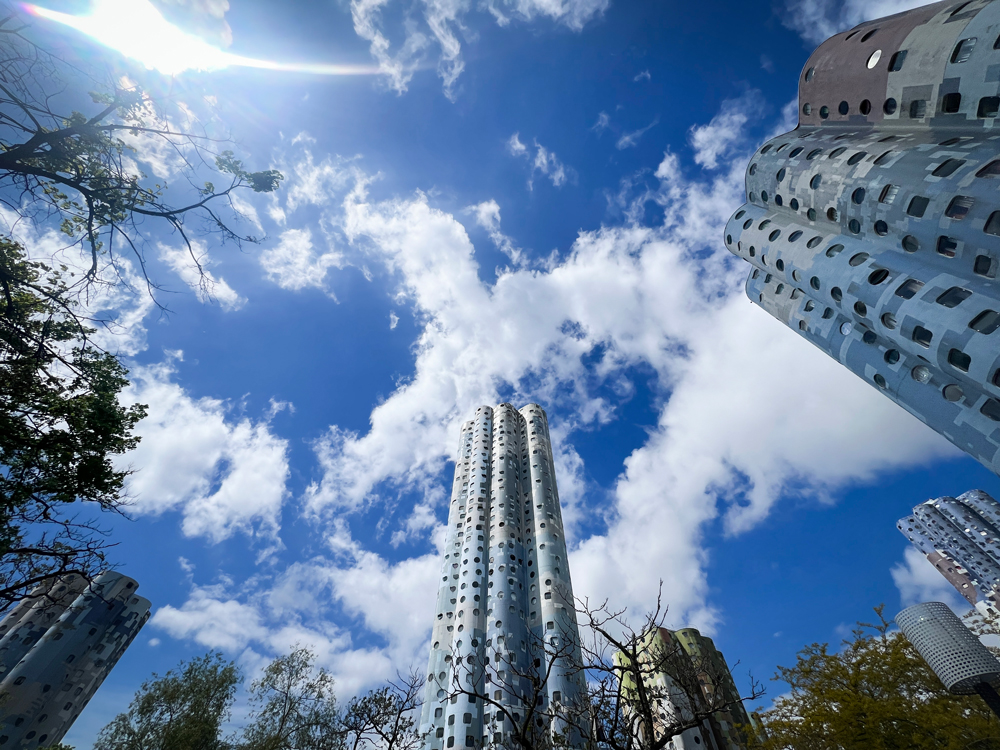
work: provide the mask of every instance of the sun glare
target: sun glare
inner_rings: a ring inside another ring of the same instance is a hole
[[[209,71],[235,66],[326,75],[362,75],[378,72],[375,66],[284,63],[254,59],[232,54],[217,48],[169,23],[149,0],[94,0],[88,15],[75,16],[28,4],[24,5],[29,12],[39,17],[66,25],[152,70],[168,75],[176,75],[190,70]]]

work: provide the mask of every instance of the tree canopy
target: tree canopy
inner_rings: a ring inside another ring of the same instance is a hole
[[[761,714],[765,736],[756,741],[758,750],[994,750],[1000,748],[1000,723],[978,696],[952,696],[907,640],[884,619],[879,606],[875,624],[859,623],[837,651],[825,643],[814,643],[801,650],[793,667],[780,667],[775,679],[788,683],[791,692],[778,698],[772,709]]]

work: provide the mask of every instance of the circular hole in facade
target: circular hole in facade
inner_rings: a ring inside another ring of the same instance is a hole
[[[862,252],[856,254],[851,257],[849,261],[849,266],[856,267],[862,264],[868,260],[869,254]]]
[[[761,262],[763,265],[767,265],[766,253],[762,253],[760,258]],[[769,275],[767,280],[771,279],[770,278],[770,275]]]
[[[955,384],[948,384],[942,390],[942,394],[945,399],[950,402],[958,402],[964,397],[964,391],[960,386]]]
[[[812,112],[812,108],[810,103],[805,103],[803,106],[802,110],[804,115],[809,116],[810,116]]]
[[[764,219],[766,220],[761,221],[758,226],[758,229],[763,229],[768,226],[771,222],[769,219]]]
[[[789,206],[793,211],[797,211],[799,207],[799,202],[794,198],[789,201]]]
[[[760,153],[762,154],[766,154],[767,152],[771,150],[772,146],[771,144],[766,144],[761,148]]]
[[[897,327],[897,321],[892,313],[886,312],[881,317],[881,321],[884,326],[888,329],[893,330]]]
[[[756,253],[755,247],[751,245],[748,249],[748,253],[750,257],[755,257]]]
[[[811,221],[815,221],[817,217],[817,211],[813,208],[809,208],[807,211],[807,218]]]
[[[782,182],[786,175],[786,168],[780,168],[776,175],[776,179],[778,183]]]
[[[815,149],[810,151],[806,158],[809,160],[813,160],[818,156],[822,154],[822,149]]]
[[[869,70],[873,69],[877,65],[880,60],[882,55],[882,52],[879,48],[870,55],[867,62],[867,66]]]
[[[853,191],[852,196],[852,202],[859,205],[863,203],[866,195],[866,189],[859,187]]]
[[[811,188],[815,190],[819,187],[822,181],[822,176],[819,174],[815,174],[812,178],[809,183]]]
[[[868,330],[863,333],[862,340],[865,344],[874,345],[877,341],[877,335],[872,331]]]
[[[811,300],[807,300],[804,306],[804,312],[812,312],[815,308],[815,303]]]
[[[779,207],[783,205],[783,199],[781,195],[775,195],[774,199],[775,205],[779,206]]]
[[[862,317],[866,317],[867,313],[867,309],[866,304],[859,300],[860,301],[856,301],[853,307],[855,312]]]
[[[794,158],[800,154],[803,150],[803,148],[801,147],[796,147],[788,154],[788,158]]]
[[[765,191],[761,191],[761,199],[763,203],[767,203],[769,199],[768,193]]]
[[[902,238],[901,244],[904,250],[908,252],[916,252],[919,248],[919,242],[913,235],[907,235]]]
[[[802,276],[801,272],[797,269],[796,269],[792,271],[792,276],[793,280],[797,281],[801,281],[802,277]]]
[[[930,370],[926,366],[918,365],[911,370],[911,376],[915,381],[926,384],[931,381],[932,377]]]
[[[849,158],[847,163],[852,166],[855,165],[864,159],[867,154],[865,151],[861,151],[854,154]]]
[[[741,219],[745,214],[745,210],[740,209],[735,215],[733,219],[737,220]]]
[[[842,115],[847,115],[850,109],[848,101],[842,101],[838,106],[838,112]]]
[[[754,192],[750,192],[748,196],[749,202],[756,202],[756,195]]]
[[[862,37],[860,41],[862,42],[866,42],[876,34],[879,28],[876,28],[866,33]]]
[[[823,105],[820,109],[819,114],[822,119],[827,119],[830,113],[829,106]]]
[[[833,150],[829,155],[828,158],[835,158],[843,153],[847,150],[846,147],[839,147]]]
[[[755,163],[750,165],[749,172],[751,176],[755,175],[757,170],[757,164]]]
[[[845,322],[841,324],[839,331],[843,335],[849,335],[853,329],[853,325],[849,322]]]
[[[826,250],[826,256],[832,258],[839,254],[844,248],[844,244],[834,244]]]
[[[884,359],[885,362],[890,365],[895,364],[899,361],[900,357],[900,352],[895,349],[890,349],[885,352]]]
[[[856,234],[860,233],[861,229],[860,222],[856,219],[851,219],[848,224],[848,228],[852,233]]]
[[[834,317],[834,310],[828,307],[824,309],[822,316],[823,319],[830,319]]]
[[[808,330],[808,326],[806,321],[801,319],[798,323],[798,328],[803,331],[807,331]]]
[[[768,237],[769,241],[773,242],[781,235],[781,231],[777,229],[770,233]]]
[[[743,224],[743,228],[744,230],[748,229],[752,226],[753,220],[751,219],[747,219]]]
[[[727,244],[731,245],[733,241],[733,240],[731,235],[727,235],[727,239],[726,237]]]
[[[775,267],[780,271],[784,271],[784,262],[783,260],[779,258],[775,263]]]
[[[814,236],[808,241],[807,246],[810,249],[814,248],[822,242],[822,238],[819,236]]]
[[[827,210],[827,216],[828,220],[833,221],[837,221],[838,217],[837,210],[832,207]]]
[[[814,79],[815,71],[815,67],[811,67],[805,72],[804,80],[808,82]]]
[[[838,287],[833,287],[831,290],[831,296],[835,301],[840,302],[842,299],[842,290]]]
[[[874,285],[879,285],[886,281],[889,276],[888,270],[884,269],[877,269],[869,275],[868,280],[869,284]]]
[[[784,284],[779,283],[776,287],[775,291],[776,295],[781,295],[784,290]]]
[[[897,109],[897,103],[895,99],[890,97],[886,99],[883,105],[883,112],[887,115],[891,115],[895,113]]]
[[[819,278],[813,275],[810,280],[810,285],[813,289],[818,291],[821,287],[821,283]]]
[[[859,106],[859,110],[862,114],[867,116],[871,111],[871,102],[867,99],[863,99]]]
[[[796,230],[787,238],[789,242],[794,242],[798,240],[803,234],[801,230]]]
[[[875,222],[874,227],[875,232],[880,236],[885,236],[888,234],[889,230],[887,223],[883,220],[879,220]]]
[[[887,386],[885,379],[881,374],[875,374],[873,378],[874,381],[880,388],[885,389]]]

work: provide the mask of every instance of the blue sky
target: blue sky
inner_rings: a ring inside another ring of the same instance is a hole
[[[693,625],[714,636],[744,687],[747,670],[766,680],[807,642],[838,640],[881,601],[891,613],[917,600],[952,596],[943,580],[907,548],[893,523],[926,498],[978,488],[1000,494],[997,478],[750,303],[741,290],[748,269],[724,250],[723,224],[742,201],[745,160],[760,142],[791,127],[797,76],[814,44],[843,27],[920,4],[896,1],[620,2],[616,0],[362,1],[163,0],[158,6],[172,19],[234,53],[269,60],[378,66],[379,74],[337,77],[238,68],[165,77],[137,69],[134,76],[192,103],[211,96],[251,167],[282,169],[287,180],[276,197],[254,196],[247,208],[266,240],[242,251],[207,238],[201,247],[217,285],[210,299],[189,285],[192,271],[170,235],[150,235],[151,269],[170,312],[164,314],[139,293],[101,301],[126,324],[109,344],[128,358],[135,382],[127,397],[151,406],[132,465],[133,521],[114,522],[115,558],[154,603],[154,616],[65,740],[84,748],[149,675],[216,648],[251,670],[297,643],[311,646],[336,675],[343,698],[413,666],[423,670],[457,426],[482,403],[539,401],[550,413],[577,596],[611,600],[641,616],[663,582],[671,626]],[[34,33],[101,61],[128,64],[70,30],[36,19]],[[57,242],[48,228],[19,229],[36,247]],[[146,166],[170,176],[177,166],[161,153]],[[83,13],[88,3],[48,3],[47,8]]]

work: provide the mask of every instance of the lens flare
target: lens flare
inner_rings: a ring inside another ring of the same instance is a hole
[[[188,71],[210,71],[233,67],[243,67],[324,75],[366,75],[378,73],[377,67],[368,65],[300,64],[255,59],[229,53],[217,48],[169,23],[149,0],[94,0],[89,14],[76,16],[28,4],[23,5],[30,14],[70,27],[152,70],[168,75],[175,75]]]

